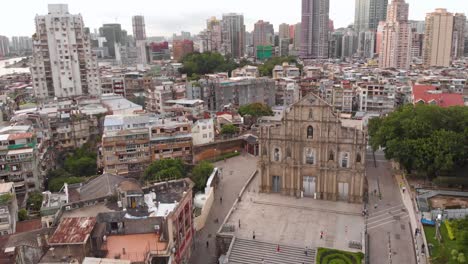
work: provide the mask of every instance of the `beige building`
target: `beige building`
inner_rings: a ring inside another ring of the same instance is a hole
[[[297,197],[306,196],[328,200],[340,200],[358,203],[362,202],[364,190],[366,185],[365,170],[366,132],[352,128],[344,127],[331,106],[314,94],[310,94],[287,110],[280,126],[265,126],[260,128],[260,145],[261,153],[259,163],[259,167],[261,178],[260,191],[270,193],[278,193]]]
[[[426,15],[426,22],[423,49],[423,59],[425,67],[437,66],[446,67],[450,66],[451,61],[452,41],[454,18],[453,14],[446,11],[446,9],[436,9],[435,11]]]
[[[387,13],[387,20],[382,26],[382,32],[378,38],[379,52],[379,68],[386,68],[409,69],[411,60],[411,27],[408,20],[409,5],[403,0],[392,0],[392,3],[388,6]]]

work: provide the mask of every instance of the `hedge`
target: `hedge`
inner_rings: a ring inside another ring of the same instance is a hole
[[[449,221],[447,220],[445,221],[444,222],[444,223],[447,229],[448,236],[450,240],[455,240],[455,238],[452,227]]]
[[[210,160],[212,162],[222,161],[222,160],[238,156],[240,155],[240,152],[233,152],[229,153],[223,154],[217,157]]]
[[[319,264],[361,264],[363,257],[364,259],[364,254],[360,252],[357,252],[357,253],[325,248],[319,248],[318,250],[316,263]]]

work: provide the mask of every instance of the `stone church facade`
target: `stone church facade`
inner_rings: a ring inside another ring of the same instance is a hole
[[[277,193],[299,197],[304,196],[327,200],[338,200],[356,203],[362,202],[364,189],[366,184],[365,173],[366,133],[356,128],[344,127],[331,106],[314,94],[310,94],[290,107],[286,112],[281,125],[277,126],[261,126],[259,138],[261,151],[259,160],[260,190],[267,193]]]

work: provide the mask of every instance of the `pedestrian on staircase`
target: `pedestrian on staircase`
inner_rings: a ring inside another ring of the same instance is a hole
[[[307,255],[308,257],[308,248],[306,245],[304,253],[306,257]]]
[[[255,232],[254,230],[253,232],[253,239],[254,241],[256,237]]]
[[[277,253],[281,252],[280,251],[280,246],[278,243],[276,250]]]

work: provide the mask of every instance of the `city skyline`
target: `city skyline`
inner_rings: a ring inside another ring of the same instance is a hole
[[[266,7],[267,0],[252,1],[240,0],[234,5],[212,0],[203,0],[196,3],[188,1],[184,6],[184,10],[180,10],[180,3],[166,2],[164,12],[160,9],[153,11],[148,7],[152,2],[145,0],[138,0],[137,3],[131,2],[117,1],[117,4],[109,5],[109,2],[84,0],[84,1],[63,0],[56,3],[69,4],[71,13],[82,14],[86,26],[93,31],[106,23],[119,23],[130,33],[132,29],[132,15],[145,15],[147,36],[170,36],[181,31],[188,31],[196,35],[206,27],[206,20],[212,16],[221,17],[223,13],[234,12],[243,14],[247,31],[252,31],[256,21],[261,20],[268,21],[273,24],[276,32],[280,23],[294,24],[301,21],[301,1],[298,0],[285,6],[273,5]],[[47,0],[39,1],[19,1],[4,3],[4,10],[10,10],[0,17],[0,25],[9,25],[13,22],[15,27],[0,27],[0,34],[7,36],[31,36],[34,32],[34,18],[36,14],[43,14],[47,12]],[[462,7],[459,0],[447,0],[442,3],[437,0],[426,0],[423,5],[416,0],[408,0],[410,7],[409,20],[424,20],[426,13],[430,13],[437,8],[445,8],[450,12],[468,14],[468,5]],[[354,22],[354,0],[330,0],[330,17],[335,23],[335,28],[344,27]],[[264,12],[258,12],[261,8],[270,10],[266,16]],[[26,10],[25,5],[29,6]],[[19,12],[23,15],[18,16]]]

